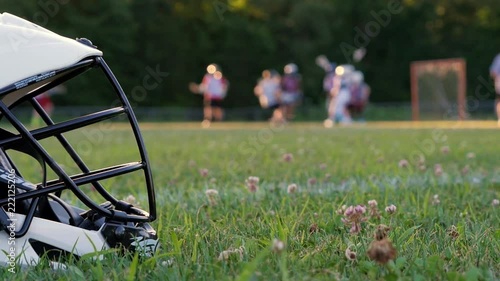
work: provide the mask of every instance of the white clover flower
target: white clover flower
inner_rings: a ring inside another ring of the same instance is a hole
[[[397,209],[395,205],[392,204],[388,206],[385,209],[385,210],[388,214],[392,214],[391,215],[395,213]]]
[[[285,248],[285,244],[284,242],[280,240],[275,238],[273,241],[272,246],[272,251],[276,253],[281,253]]]
[[[291,194],[295,193],[298,189],[298,186],[295,184],[290,184],[287,188],[287,193]]]

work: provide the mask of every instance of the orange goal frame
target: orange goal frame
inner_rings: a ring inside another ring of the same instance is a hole
[[[453,68],[457,69],[458,81],[458,93],[457,100],[458,116],[459,120],[464,120],[466,117],[466,89],[467,85],[466,76],[466,61],[462,58],[454,58],[450,59],[429,60],[423,61],[415,61],[410,64],[410,73],[412,112],[412,118],[414,122],[420,120],[419,96],[418,77],[420,72],[429,68]]]

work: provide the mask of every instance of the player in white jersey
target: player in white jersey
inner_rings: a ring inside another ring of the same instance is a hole
[[[352,122],[347,106],[349,104],[351,95],[350,92],[350,76],[354,70],[354,67],[351,65],[339,65],[335,71],[336,75],[333,79],[333,87],[331,93],[331,98],[329,107],[328,112],[328,118],[324,122],[325,127],[332,127],[336,122],[344,124],[347,124]]]
[[[279,74],[275,71],[264,70],[262,74],[262,78],[258,82],[254,90],[255,95],[259,98],[259,100],[261,107],[267,109],[271,109],[273,112],[270,122],[284,122],[283,117],[282,110],[280,104],[281,87],[280,86],[280,78]]]

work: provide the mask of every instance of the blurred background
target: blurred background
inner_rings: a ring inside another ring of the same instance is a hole
[[[286,64],[292,62],[298,65],[303,81],[304,98],[297,112],[297,120],[323,120],[325,116],[325,95],[322,88],[324,72],[315,62],[317,55],[324,55],[338,64],[350,63],[363,72],[371,90],[370,102],[366,112],[366,120],[411,120],[410,65],[412,61],[452,58],[464,58],[466,62],[467,95],[474,104],[468,111],[468,119],[494,119],[493,101],[495,97],[494,90],[485,91],[478,99],[477,88],[481,85],[493,86],[488,70],[495,55],[500,52],[500,2],[496,0],[411,0],[396,1],[376,0],[353,1],[335,0],[73,0],[20,1],[0,0],[0,12],[10,12],[69,38],[86,37],[104,52],[104,57],[130,97],[134,88],[142,86],[144,77],[154,70],[169,74],[160,77],[156,85],[137,98],[130,98],[141,120],[177,121],[201,120],[203,99],[189,92],[189,82],[200,82],[209,63],[217,63],[230,83],[228,94],[224,103],[227,120],[265,120],[266,115],[252,91],[263,70],[271,68],[281,71]],[[83,79],[68,86],[67,94],[53,96],[57,114],[78,114],[79,108],[107,106],[113,101],[102,98],[103,83]],[[360,48],[366,49],[366,55],[357,62],[352,60],[353,51]]]

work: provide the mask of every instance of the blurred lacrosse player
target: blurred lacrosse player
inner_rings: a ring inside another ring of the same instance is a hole
[[[53,88],[48,91],[42,93],[42,94],[35,96],[35,99],[46,112],[49,116],[49,117],[53,115],[52,114],[54,110],[54,104],[51,97],[54,95],[58,94],[62,94],[66,93],[66,87],[61,85]],[[40,116],[36,111],[37,110],[33,110],[32,114],[31,125],[35,127],[38,127],[42,125],[42,120]]]
[[[293,63],[289,63],[284,68],[284,74],[281,80],[281,100],[284,118],[287,120],[291,120],[294,116],[294,112],[296,107],[299,103],[301,99],[302,95],[302,80],[301,76],[298,71],[298,66]]]
[[[500,54],[498,54],[494,59],[493,63],[490,67],[490,74],[494,81],[496,95],[495,106],[498,122],[498,126],[500,127]]]
[[[332,98],[331,94],[334,86],[336,64],[334,63],[330,63],[325,69],[325,76],[323,80],[323,89],[326,94],[326,102],[327,110]]]
[[[349,102],[347,105],[347,110],[351,117],[361,117],[367,103],[368,103],[370,92],[370,88],[364,81],[364,74],[360,71],[354,71],[350,76],[350,86],[349,84],[350,98]]]
[[[347,105],[349,104],[351,96],[350,91],[350,75],[354,72],[354,67],[351,65],[341,65],[335,68],[335,75],[333,79],[333,87],[330,94],[331,96],[330,102],[328,110],[328,118],[324,122],[324,127],[332,127],[335,123],[348,124],[352,122],[352,121]]]
[[[254,94],[258,97],[261,107],[265,109],[269,109],[273,111],[272,116],[270,120],[273,123],[279,123],[284,122],[282,111],[280,104],[281,87],[280,86],[281,79],[279,73],[276,71],[264,70],[262,73],[262,78],[258,80],[258,82],[254,89]]]
[[[324,55],[321,55],[316,58],[316,64],[320,67],[325,71],[325,76],[323,80],[323,89],[325,93],[325,101],[327,111],[330,104],[331,97],[331,93],[333,88],[333,83],[335,75],[335,71],[337,64],[333,62],[330,62],[328,58]]]
[[[204,100],[204,119],[202,123],[202,127],[209,127],[212,121],[223,121],[223,112],[222,103],[227,93],[229,83],[222,73],[220,67],[216,64],[210,64],[207,68],[207,72],[203,78],[201,84],[191,83],[188,88],[194,93],[198,93],[203,94]]]

